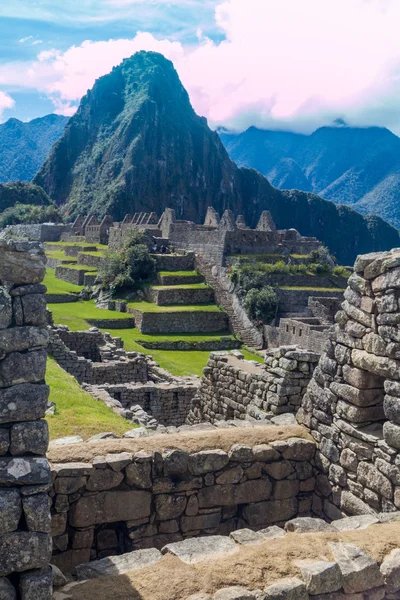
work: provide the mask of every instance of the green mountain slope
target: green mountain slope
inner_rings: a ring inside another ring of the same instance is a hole
[[[42,165],[53,144],[61,135],[69,118],[59,115],[51,114],[44,117],[35,119],[27,123],[22,122],[13,118],[0,125],[0,183],[12,181],[30,181]]]
[[[343,126],[322,127],[309,136],[277,131],[265,131],[252,127],[240,134],[221,133],[221,137],[232,159],[242,166],[255,168],[269,179],[273,185],[281,189],[295,188],[316,193],[337,203],[346,204],[365,214],[374,213],[384,218],[395,226],[400,228],[400,139],[387,129],[378,127],[358,128]]]
[[[200,221],[204,217],[207,206],[211,205],[221,212],[227,208],[244,215],[249,225],[255,225],[262,210],[270,209],[279,227],[296,227],[303,235],[317,235],[345,263],[353,261],[357,253],[399,246],[399,232],[378,219],[371,221],[352,211],[340,209],[330,202],[299,192],[282,193],[255,170],[238,168],[229,157],[217,133],[210,130],[205,119],[197,116],[171,62],[158,53],[139,52],[114,69],[110,74],[99,79],[83,99],[77,112],[69,121],[62,136],[55,144],[46,161],[34,180],[59,204],[65,204],[65,212],[71,216],[91,211],[102,217],[108,210],[115,219],[122,219],[127,212],[154,211],[160,214],[165,207],[175,208],[178,218]]]

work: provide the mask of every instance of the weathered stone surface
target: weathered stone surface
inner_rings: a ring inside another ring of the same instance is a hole
[[[60,463],[52,465],[52,470],[56,473],[57,477],[79,477],[93,474],[94,469],[90,463],[84,463],[74,462],[72,463]]]
[[[190,455],[189,460],[189,466],[190,472],[194,475],[199,475],[211,472],[219,471],[227,465],[229,461],[229,457],[227,453],[222,450],[217,449],[215,450],[204,450]]]
[[[384,413],[383,406],[371,406],[363,408],[348,403],[340,400],[337,404],[336,411],[338,416],[352,423],[362,423],[379,421],[384,419]]]
[[[335,559],[339,565],[343,578],[343,586],[344,592],[348,594],[360,592],[383,585],[383,579],[377,563],[365,552],[353,544],[340,543],[329,543],[330,547]]]
[[[138,462],[134,462],[126,467],[125,471],[127,483],[142,489],[146,489],[150,488],[152,484],[151,475],[151,463],[147,462],[143,463]]]
[[[369,371],[374,374],[383,377],[395,377],[399,370],[400,364],[392,359],[375,355],[362,350],[352,349],[352,361],[356,367]]]
[[[17,593],[16,589],[7,578],[1,576],[0,581],[0,599],[3,600],[17,600]]]
[[[115,471],[120,471],[132,462],[132,454],[125,452],[115,454],[110,454],[106,455],[106,464],[110,467]]]
[[[160,551],[154,548],[135,551],[123,554],[119,556],[112,556],[77,566],[76,571],[78,580],[82,580],[108,576],[121,575],[125,573],[137,570],[149,565],[154,564],[160,560],[162,556]]]
[[[400,450],[400,426],[394,424],[389,422],[385,422],[383,428],[384,438],[386,443],[396,449]]]
[[[266,444],[261,444],[253,447],[253,453],[255,461],[264,462],[271,462],[277,460],[279,460],[280,456],[279,452],[270,446]]]
[[[343,511],[348,514],[353,515],[375,514],[375,511],[367,504],[350,492],[346,490],[344,490],[341,495],[340,506]]]
[[[296,498],[288,498],[290,499],[279,500],[275,500],[264,502],[260,502],[248,505],[243,508],[243,516],[251,527],[263,527],[271,523],[282,522],[291,518],[298,512],[298,502]]]
[[[9,448],[10,442],[10,437],[9,430],[7,429],[0,429],[0,456],[7,454]]]
[[[181,516],[180,526],[183,533],[194,531],[210,529],[214,529],[218,527],[220,523],[221,517],[221,513],[219,509],[218,511],[206,514],[202,514],[195,516]]]
[[[375,278],[372,282],[372,289],[374,293],[381,291],[391,288],[396,288],[400,287],[400,269],[393,269]]]
[[[101,492],[97,495],[86,497],[82,497],[75,503],[71,507],[69,518],[71,525],[75,527],[82,528],[97,524],[106,523],[135,519],[150,516],[151,493],[143,491],[122,491],[112,492]]]
[[[263,469],[267,474],[273,478],[278,480],[286,478],[289,474],[293,473],[294,469],[289,461],[279,461],[264,465]]]
[[[49,564],[51,555],[51,539],[49,535],[40,533],[17,532],[0,535],[0,576],[6,575],[10,573],[23,571],[45,567]]]
[[[46,458],[4,457],[0,459],[0,484],[20,485],[45,484],[50,481],[50,468]]]
[[[51,530],[51,522],[50,509],[51,501],[48,494],[40,493],[35,495],[23,497],[23,508],[28,529],[30,531],[45,533],[49,533]]]
[[[308,600],[309,598],[304,582],[297,578],[286,578],[288,579],[283,579],[277,583],[270,586],[264,589],[264,596],[263,600]]]
[[[40,570],[27,572],[21,574],[19,587],[22,600],[51,600],[53,588],[52,581],[52,571],[50,567]]]
[[[232,554],[238,551],[238,546],[233,540],[228,537],[222,536],[206,536],[208,537],[190,538],[180,542],[168,544],[161,549],[162,554],[170,553],[178,557],[183,562],[187,564],[191,564],[212,558],[213,556],[221,554],[225,555]]]
[[[155,503],[157,518],[161,520],[168,520],[176,518],[183,514],[186,506],[187,500],[186,496],[180,495],[176,495],[158,494],[155,499]]]
[[[8,329],[0,330],[0,350],[8,354],[14,352],[21,352],[33,348],[46,347],[49,337],[46,329],[40,329],[36,327],[28,326],[24,327],[13,327]]]
[[[400,425],[400,398],[396,398],[392,396],[386,395],[384,399],[383,407],[386,418],[391,421],[397,425]]]
[[[379,519],[375,516],[367,514],[354,516],[342,518],[334,521],[331,526],[340,531],[360,530],[367,529],[371,525],[378,523]]]
[[[7,246],[0,246],[0,280],[5,281],[10,281],[17,285],[32,284],[39,283],[43,280],[45,273],[45,259],[44,254],[34,253],[34,249],[32,252],[15,251],[11,249],[14,247],[9,241]]]
[[[31,294],[29,295],[25,295],[21,297],[22,306],[24,317],[24,324],[29,325],[40,326],[46,324],[46,297],[42,294]]]
[[[276,538],[283,537],[287,534],[286,533],[281,527],[275,526],[270,526],[270,527],[263,529],[258,532],[262,534],[264,538]]]
[[[12,532],[17,530],[22,511],[21,499],[19,490],[14,488],[4,488],[0,490],[0,533]]]
[[[255,543],[259,543],[265,540],[265,536],[260,532],[254,531],[250,529],[244,528],[246,529],[240,529],[230,533],[230,537],[237,543],[241,545],[250,545]]]
[[[89,491],[103,491],[111,489],[117,487],[123,481],[124,477],[123,472],[117,471],[117,472],[110,469],[95,469],[89,478],[87,482],[86,487]],[[77,478],[82,481],[86,478]],[[58,480],[57,477],[56,484]]]
[[[302,461],[311,461],[314,456],[315,452],[315,443],[309,440],[298,438],[290,438],[285,441],[287,448],[283,452],[283,458],[287,460]]]
[[[228,484],[235,484],[239,482],[243,475],[243,468],[240,465],[224,471],[216,477],[216,483],[221,485]]]
[[[51,570],[52,572],[53,588],[57,588],[62,587],[68,583],[68,580],[58,567],[54,565],[50,565]]]
[[[330,388],[334,394],[359,407],[366,407],[375,405],[382,400],[382,388],[375,388],[367,390],[362,390],[347,384],[342,384],[335,382],[331,382]]]
[[[54,483],[54,489],[57,494],[73,494],[84,486],[86,485],[87,479],[86,477],[57,477]],[[92,489],[88,487],[89,491],[93,491]]]
[[[214,595],[213,600],[255,600],[256,596],[255,594],[249,591],[244,588],[237,586],[225,588],[217,591]]]
[[[330,525],[321,519],[317,518],[307,517],[299,517],[286,522],[285,527],[285,531],[303,533],[311,532],[330,531],[335,531],[334,527]]]
[[[53,514],[51,518],[51,536],[54,537],[60,536],[65,532],[67,520],[67,513],[62,513],[60,514]]]
[[[20,384],[40,382],[44,380],[47,354],[44,350],[35,351],[26,353],[13,352],[7,355],[0,363],[0,388],[4,388]]]
[[[253,455],[252,448],[246,445],[242,444],[234,444],[230,450],[228,454],[230,461],[237,462],[251,462],[253,459]]]
[[[11,431],[11,436],[10,453],[16,456],[31,454],[44,455],[47,450],[49,439],[49,434],[47,421],[42,420],[40,421],[18,423],[12,426]]]
[[[375,467],[371,464],[365,462],[361,462],[358,467],[357,473],[359,482],[363,485],[382,495],[386,498],[391,499],[393,491],[391,482]]]
[[[362,390],[368,390],[374,388],[382,388],[383,381],[380,376],[369,372],[366,369],[352,368],[346,364],[343,368],[343,376],[346,382],[350,385]]]
[[[334,592],[339,590],[342,586],[342,575],[338,564],[333,562],[310,560],[302,560],[295,563],[300,568],[304,582],[305,582],[307,591],[310,595],[314,595]]]
[[[48,385],[40,384],[23,384],[4,389],[0,389],[0,423],[4,423],[35,420],[44,417],[47,406],[49,391]]]
[[[163,457],[164,461],[164,472],[165,476],[178,476],[182,475],[186,473],[188,469],[189,455],[187,452],[177,449],[165,453]]]
[[[380,569],[386,588],[386,594],[397,594],[400,590],[400,549],[395,549],[385,558],[381,565]]]
[[[272,486],[270,481],[266,479],[254,480],[245,482],[241,484],[231,485],[217,485],[203,488],[199,491],[198,498],[200,508],[207,508],[215,506],[229,506],[237,504],[245,504],[253,502],[258,502],[269,498],[272,491]]]
[[[87,548],[91,548],[93,543],[94,533],[94,529],[92,528],[73,532],[72,543],[72,548],[77,549]],[[98,534],[99,537],[102,533],[102,530]]]
[[[7,328],[11,325],[12,319],[12,301],[10,295],[5,288],[0,287],[0,330]]]

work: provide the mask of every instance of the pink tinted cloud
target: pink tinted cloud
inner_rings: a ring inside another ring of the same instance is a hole
[[[31,86],[47,92],[53,100],[59,113],[71,114],[76,103],[97,78],[138,50],[156,50],[173,61],[198,113],[205,115],[213,125],[243,128],[253,124],[266,127],[281,127],[307,131],[340,115],[355,124],[382,124],[400,132],[400,37],[397,32],[400,19],[400,1],[394,0],[225,0],[216,5],[215,22],[224,35],[224,41],[215,43],[198,31],[198,42],[190,47],[169,39],[159,40],[149,33],[139,32],[134,38],[95,42],[87,41],[64,52],[42,52],[35,62],[0,66],[0,83]]]
[[[15,102],[13,98],[6,93],[2,91],[0,91],[0,121],[2,116],[2,115],[5,110],[13,108],[15,106]]]

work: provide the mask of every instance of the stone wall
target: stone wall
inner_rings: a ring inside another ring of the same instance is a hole
[[[240,348],[242,344],[239,340],[228,337],[222,337],[218,340],[196,341],[169,340],[161,341],[146,341],[140,340],[140,345],[147,349],[166,350],[177,350],[184,351],[182,350],[211,351],[218,351],[236,349]]]
[[[66,326],[58,326],[57,328],[49,327],[49,351],[62,368],[75,377],[79,383],[85,382],[96,385],[107,383],[146,382],[148,378],[148,361],[144,355],[136,352],[125,352],[117,339],[97,331],[70,332]],[[84,356],[98,356],[102,362],[94,362]],[[97,350],[94,350],[94,344],[98,344]]]
[[[336,323],[329,336],[326,348],[307,390],[298,417],[310,430],[319,446],[317,460],[321,473],[318,479],[317,494],[314,509],[316,513],[332,518],[342,514],[357,514],[380,511],[393,511],[400,506],[400,327],[400,251],[394,251],[357,257],[355,272],[349,279],[342,308],[336,315]]]
[[[228,452],[218,449],[200,451],[192,454],[179,450],[111,454],[93,459],[92,463],[53,464],[52,516],[53,562],[66,572],[74,570],[75,566],[89,560],[142,548],[160,548],[166,544],[202,534],[226,534],[240,527],[259,529],[275,524],[281,524],[292,517],[309,515],[315,481],[311,464],[315,450],[314,442],[297,438],[252,447],[236,444]]]
[[[293,344],[303,348],[312,350],[320,354],[323,352],[327,337],[327,327],[315,322],[317,320],[313,318],[299,318],[298,319],[282,318],[280,320],[278,332],[277,346],[284,345]]]
[[[156,267],[157,271],[190,271],[194,269],[194,252],[188,252],[180,255],[174,254],[152,254],[153,258],[155,258],[156,262]]]
[[[149,312],[144,312],[134,309],[127,309],[134,314],[136,327],[143,333],[147,334],[168,333],[192,333],[215,332],[226,332],[229,328],[227,316],[223,311],[204,311],[198,310],[194,311],[170,312],[165,313]]]
[[[46,224],[20,224],[7,226],[5,230],[8,233],[12,234],[13,237],[18,238],[26,238],[33,241],[46,242],[55,242],[60,240],[62,234],[71,231],[71,225],[53,224],[48,223]]]
[[[313,372],[314,366],[318,361],[320,355],[291,347],[273,349],[266,354],[265,366],[242,360],[225,353],[212,353],[206,367],[198,392],[193,401],[192,409],[188,419],[190,423],[206,421],[213,423],[220,420],[245,419],[267,420],[283,413],[293,413],[298,409]]]
[[[289,289],[278,288],[277,291],[278,299],[279,313],[299,313],[306,312],[308,306],[309,298],[313,296],[324,297],[343,299],[343,291],[341,290],[336,291],[332,290],[326,291],[322,291],[317,288],[307,290]]]
[[[18,241],[0,241],[0,512],[0,596],[5,599],[50,600],[52,593],[52,578],[49,566],[51,554],[50,521],[50,501],[47,493],[51,486],[50,468],[45,455],[48,444],[48,427],[44,419],[49,391],[45,384],[46,352],[47,345],[45,287],[40,284],[45,274],[45,256],[38,244]]]
[[[56,267],[55,274],[56,278],[57,278],[72,284],[84,286],[85,273],[84,269],[71,268],[64,266],[60,265]]]
[[[195,288],[183,289],[185,288],[176,289],[172,288],[164,289],[149,288],[148,296],[150,300],[160,306],[175,305],[192,305],[209,304],[214,302],[214,292],[212,288]]]
[[[92,267],[98,268],[105,259],[99,252],[97,254],[91,254],[87,251],[83,252],[80,252],[77,254],[78,264],[82,264],[87,266]]]

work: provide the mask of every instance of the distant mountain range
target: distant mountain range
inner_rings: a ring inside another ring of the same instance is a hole
[[[171,62],[158,53],[139,52],[124,61],[109,74],[100,78],[82,100],[78,110],[65,127],[63,134],[53,147],[43,166],[34,179],[64,210],[69,217],[92,212],[99,216],[109,212],[116,220],[136,211],[154,211],[160,214],[167,207],[175,208],[178,218],[202,221],[209,204],[221,213],[227,208],[244,215],[248,225],[255,226],[262,210],[269,208],[279,228],[295,227],[304,235],[316,236],[326,244],[342,263],[351,263],[357,254],[399,246],[400,240],[398,231],[377,217],[365,217],[347,207],[339,207],[313,194],[297,191],[282,192],[274,187],[254,169],[238,168],[229,157],[217,133],[209,129],[206,119],[196,114]]]
[[[262,130],[252,127],[240,134],[235,134],[220,132],[220,136],[231,158],[240,166],[255,169],[264,175],[272,184],[280,189],[297,189],[315,193],[338,204],[347,204],[363,214],[377,214],[400,229],[400,138],[384,128],[373,127],[365,128],[353,128],[341,123],[337,126],[320,128],[310,135],[302,135],[289,132]]]
[[[31,181],[42,165],[52,146],[62,133],[69,118],[51,113],[43,118],[38,118],[26,123],[13,118],[0,125],[0,184],[12,181]]]

